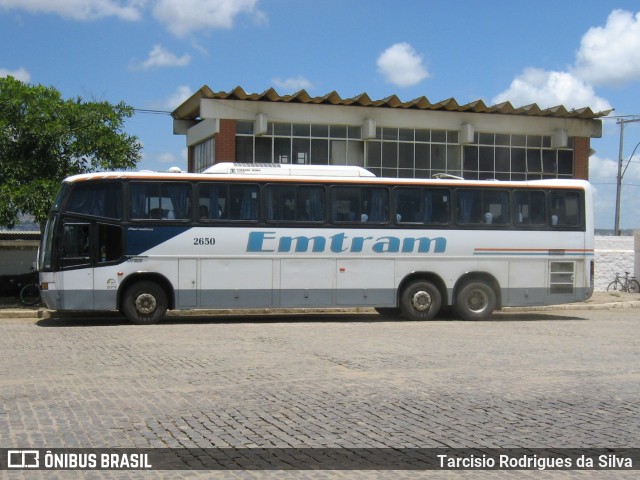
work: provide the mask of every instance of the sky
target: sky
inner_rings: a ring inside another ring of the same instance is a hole
[[[169,112],[205,84],[215,91],[229,91],[240,85],[247,93],[260,93],[272,87],[282,96],[304,89],[312,96],[321,96],[335,90],[343,99],[363,93],[376,100],[396,94],[403,102],[424,96],[434,103],[453,97],[460,105],[480,99],[490,105],[509,100],[515,107],[536,103],[543,108],[562,105],[568,108],[590,107],[595,111],[614,110],[603,122],[603,138],[591,139],[590,179],[595,189],[596,228],[613,228],[620,139],[619,118],[640,120],[640,7],[639,1],[591,0],[569,1],[547,0],[183,0],[0,0],[0,77],[10,75],[29,84],[51,86],[59,90],[64,97],[123,102],[137,109],[135,116],[127,121],[126,132],[139,138],[144,148],[140,169],[165,170],[174,165],[186,170],[185,136],[173,136]],[[623,162],[628,167],[622,180],[621,228],[640,228],[640,146],[640,122],[627,122],[624,127]]]

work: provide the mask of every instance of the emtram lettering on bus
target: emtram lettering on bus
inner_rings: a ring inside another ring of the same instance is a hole
[[[442,237],[431,238],[425,237],[407,237],[403,238],[392,236],[385,236],[377,237],[349,236],[342,231],[329,237],[321,236],[277,236],[275,231],[255,231],[249,233],[246,251],[250,253],[266,253],[271,252],[286,253],[290,252],[303,253],[311,251],[317,253],[325,252],[329,245],[329,251],[336,253],[348,252],[353,253],[360,253],[369,248],[375,253],[443,253],[446,249],[446,238]]]

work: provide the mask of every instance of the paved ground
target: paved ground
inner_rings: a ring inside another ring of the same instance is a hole
[[[538,448],[640,447],[640,428],[640,309],[613,309],[499,313],[490,321],[387,322],[368,314],[257,317],[235,316],[209,318],[173,317],[161,325],[139,327],[118,319],[1,319],[0,323],[0,448],[103,447],[361,447],[515,447]],[[272,478],[489,478],[511,476],[508,472],[173,472],[165,477]],[[597,477],[621,478],[632,473],[599,471]],[[546,475],[580,477],[594,473],[572,471]],[[30,472],[27,477],[51,478],[52,472]],[[518,472],[517,477],[540,478],[539,472]],[[58,472],[60,478],[84,476],[76,472]],[[91,473],[95,477],[111,478],[115,472]]]

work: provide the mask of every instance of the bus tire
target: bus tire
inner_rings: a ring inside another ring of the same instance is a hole
[[[128,320],[132,323],[138,325],[148,325],[157,323],[163,318],[168,306],[167,294],[157,283],[149,281],[141,281],[134,284],[126,290],[122,306],[122,311]]]
[[[495,309],[497,304],[496,295],[493,289],[485,283],[480,281],[476,281],[465,284],[459,291],[456,298],[455,307],[458,314],[465,320],[485,320],[489,318]]]
[[[422,280],[412,282],[403,289],[400,299],[400,308],[403,316],[407,319],[424,321],[433,319],[439,312],[441,305],[441,294],[437,287],[430,282]]]

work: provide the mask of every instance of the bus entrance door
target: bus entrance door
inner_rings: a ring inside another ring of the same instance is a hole
[[[63,234],[61,242],[61,263],[62,271],[59,275],[59,284],[58,289],[63,293],[60,301],[62,309],[71,310],[92,310],[94,306],[94,271],[92,264],[91,223],[72,220],[65,220],[63,226]]]

